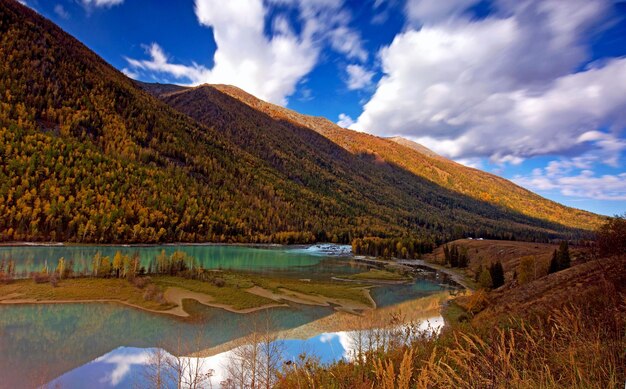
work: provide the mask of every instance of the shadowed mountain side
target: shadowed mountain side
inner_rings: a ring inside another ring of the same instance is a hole
[[[209,128],[203,126],[149,95],[75,39],[32,10],[14,1],[1,1],[0,6],[0,62],[5,65],[0,70],[0,145],[0,241],[43,240],[93,242],[228,241],[250,242],[287,241],[307,242],[339,235],[338,240],[348,241],[348,232],[363,234],[370,225],[396,234],[402,231],[399,227],[373,219],[350,221],[351,215],[331,200],[313,196],[310,191],[288,180],[279,179],[277,172]]]
[[[512,232],[519,239],[532,239],[549,236],[555,237],[563,233],[573,236],[580,236],[574,230],[561,225],[523,215],[516,211],[475,199],[442,187],[391,162],[386,161],[375,153],[352,153],[319,133],[293,121],[272,117],[209,85],[160,96],[167,103],[204,124],[209,125],[252,154],[264,160],[291,180],[298,183],[323,196],[331,196],[345,206],[355,210],[359,216],[363,212],[372,213],[385,221],[391,217],[415,232],[431,232],[448,237],[466,234],[482,236],[505,237]],[[144,88],[152,91],[151,85],[143,84]]]
[[[455,189],[419,173],[419,168],[435,169],[434,160],[384,139],[339,128],[325,119],[312,118],[268,104],[229,86],[217,87],[242,96],[234,98],[212,87],[192,88],[164,85],[151,86],[168,101],[177,101],[204,125],[153,97],[68,34],[32,10],[14,1],[0,1],[0,84],[0,241],[18,240],[88,242],[160,242],[185,241],[307,243],[315,240],[349,242],[353,237],[367,235],[393,236],[412,235],[439,241],[468,234],[495,238],[544,239],[559,236],[580,237],[579,231],[541,220],[541,216],[520,215],[521,204],[508,208],[500,202],[477,198],[467,182],[467,191]],[[580,225],[573,210],[559,206],[564,212],[563,222],[575,226]],[[440,169],[453,183],[465,174],[471,182],[473,170],[464,170],[459,174]],[[548,215],[557,204],[543,200],[541,209]]]
[[[372,153],[389,162],[394,163],[417,175],[425,178],[441,186],[477,199],[496,204],[535,218],[543,219],[573,227],[590,230],[597,228],[605,218],[586,211],[567,207],[542,197],[519,186],[505,179],[483,171],[467,167],[437,155],[423,146],[407,140],[386,139],[342,128],[324,118],[304,115],[260,100],[236,87],[225,85],[215,85],[214,87],[242,101],[257,110],[267,113],[274,118],[287,120],[316,131],[353,153]]]

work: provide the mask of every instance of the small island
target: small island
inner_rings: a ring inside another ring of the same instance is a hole
[[[368,292],[371,285],[319,280],[302,280],[215,269],[206,269],[198,265],[196,259],[178,251],[168,256],[163,252],[156,258],[155,265],[147,269],[139,264],[139,260],[117,252],[113,259],[96,255],[90,272],[75,273],[72,263],[60,258],[54,271],[45,267],[41,271],[31,273],[29,278],[16,279],[6,272],[0,283],[0,304],[107,302],[119,303],[146,311],[188,317],[189,313],[184,309],[184,300],[195,300],[203,305],[220,308],[237,313],[247,313],[262,309],[286,305],[290,302],[307,305],[332,306],[337,310],[355,313],[373,309],[377,306]]]

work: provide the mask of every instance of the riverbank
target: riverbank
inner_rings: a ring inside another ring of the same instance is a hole
[[[184,310],[183,300],[195,300],[204,305],[229,311],[244,314],[270,308],[287,306],[289,302],[307,305],[333,306],[335,310],[356,313],[375,309],[376,305],[369,292],[369,287],[364,285],[352,285],[313,281],[306,282],[241,274],[230,272],[223,272],[220,279],[223,284],[216,285],[212,283],[172,276],[156,276],[150,279],[149,284],[139,287],[123,279],[111,278],[73,278],[60,280],[56,286],[49,283],[37,283],[29,279],[16,280],[9,283],[0,284],[0,304],[98,303],[104,302],[121,304],[153,313],[165,314],[181,317],[190,317],[189,313]]]
[[[426,268],[444,274],[455,283],[470,291],[475,291],[477,288],[476,282],[458,269],[449,268],[439,264],[421,259],[401,259],[393,258],[389,260],[382,260],[377,258],[365,256],[356,256],[352,259],[356,262],[382,267],[398,267],[403,270],[409,269],[414,270],[417,268]]]

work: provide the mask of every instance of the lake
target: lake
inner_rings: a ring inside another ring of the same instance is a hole
[[[20,305],[0,305],[0,388],[37,387],[58,377],[63,387],[81,387],[71,383],[82,382],[78,377],[109,374],[111,366],[102,360],[118,360],[120,355],[145,355],[145,350],[156,347],[185,354],[221,345],[245,335],[251,331],[250,323],[271,318],[272,329],[278,331],[298,328],[336,314],[332,307],[289,304],[289,306],[246,314],[233,313],[217,308],[211,308],[187,299],[184,307],[194,314],[187,319],[149,313],[113,303],[92,303]],[[116,251],[139,255],[143,264],[148,264],[162,249],[169,253],[180,249],[197,258],[204,267],[277,274],[290,277],[323,279],[361,272],[366,268],[350,261],[349,247],[332,245],[305,247],[257,247],[202,245],[168,245],[160,246],[0,246],[0,259],[13,259],[19,271],[28,271],[40,268],[45,262],[54,263],[61,257],[74,260],[77,265],[89,270],[90,260],[96,253],[113,256]],[[419,279],[408,285],[387,285],[374,288],[371,294],[380,309],[440,293],[448,288],[433,281]],[[109,387],[114,383],[125,388],[129,381],[125,380],[105,380],[94,386]],[[333,348],[333,342],[311,342],[317,346],[315,351],[328,356],[324,343]],[[314,339],[322,334],[308,331],[309,338]]]
[[[40,245],[14,246],[0,246],[0,261],[14,261],[16,265],[16,274],[24,276],[33,271],[39,271],[46,265],[50,268],[55,268],[60,258],[74,262],[74,270],[78,272],[91,272],[92,260],[97,253],[112,259],[116,252],[132,256],[137,255],[140,259],[142,265],[148,268],[158,254],[164,251],[168,256],[177,251],[181,251],[195,258],[200,266],[209,269],[222,269],[248,271],[259,273],[279,273],[283,276],[301,276],[306,271],[312,278],[329,278],[327,276],[353,274],[363,271],[363,267],[349,263],[345,258],[351,254],[350,246],[325,244],[305,247],[263,246],[258,247],[229,245],[171,244],[167,245]]]

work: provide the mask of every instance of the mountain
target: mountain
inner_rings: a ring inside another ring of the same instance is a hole
[[[386,139],[342,128],[324,118],[307,116],[260,100],[236,87],[223,85],[205,85],[194,88],[185,88],[160,94],[156,89],[159,84],[142,86],[173,107],[207,125],[212,125],[253,154],[258,145],[250,146],[250,141],[258,143],[259,137],[254,135],[254,128],[234,124],[245,119],[228,116],[222,112],[247,112],[238,102],[243,103],[255,111],[246,113],[247,120],[259,119],[252,127],[264,128],[264,136],[273,136],[276,141],[267,146],[276,152],[285,146],[283,139],[293,132],[301,137],[288,144],[306,144],[312,135],[310,131],[317,133],[332,141],[334,147],[339,146],[350,153],[353,161],[370,161],[379,169],[384,166],[402,170],[401,174],[410,173],[408,180],[433,189],[437,194],[442,193],[452,196],[462,195],[465,202],[476,200],[498,206],[501,213],[518,214],[511,217],[524,216],[562,224],[564,219],[568,219],[567,225],[582,229],[595,229],[602,219],[597,215],[584,211],[570,208],[541,197],[503,178],[453,162],[416,143],[399,137]],[[301,149],[292,154],[292,158],[301,159],[307,153]],[[363,166],[357,166],[349,177],[357,176],[364,171]],[[259,112],[265,114],[275,122],[267,125],[267,118],[260,117]],[[217,92],[226,94],[238,101],[231,101]],[[315,148],[315,153],[321,153],[321,148]],[[300,168],[290,170],[301,172]],[[385,175],[382,180],[390,180]]]
[[[83,242],[158,242],[169,241],[270,242],[292,243],[325,240],[348,242],[355,236],[413,236],[438,242],[465,235],[532,240],[583,236],[601,220],[599,216],[558,205],[502,179],[392,141],[340,128],[325,119],[306,116],[262,101],[232,86],[205,86],[190,88],[158,84],[142,84],[129,79],[49,21],[15,1],[2,0],[0,10],[0,241],[43,240]]]
[[[392,137],[388,139],[398,144],[412,149],[420,153],[430,157],[437,158],[444,158],[439,155],[426,147],[420,144],[410,140],[400,137]]]
[[[383,160],[387,163],[396,165],[443,188],[466,195],[472,198],[490,203],[523,215],[583,229],[596,229],[601,223],[603,219],[592,213],[567,207],[539,196],[505,179],[474,168],[470,168],[439,156],[423,146],[405,139],[397,138],[386,139],[342,128],[324,118],[306,116],[260,100],[232,86],[216,86],[222,91],[279,120],[286,120],[318,132],[355,155],[367,154]]]

